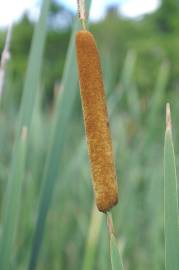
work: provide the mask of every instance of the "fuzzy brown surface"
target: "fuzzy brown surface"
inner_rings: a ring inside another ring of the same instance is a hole
[[[116,171],[115,169],[112,151],[112,144],[109,127],[108,120],[104,89],[99,56],[93,35],[89,32],[84,30],[77,33],[76,38],[77,60],[80,85],[80,91],[82,103],[84,120],[87,139],[89,156],[90,160],[93,180],[93,185],[95,192],[97,208],[101,211],[106,212],[112,208],[118,201],[118,191],[116,177]]]

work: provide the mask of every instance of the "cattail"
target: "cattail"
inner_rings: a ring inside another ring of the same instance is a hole
[[[95,193],[97,206],[100,211],[106,212],[112,208],[118,201],[118,191],[116,177],[116,173],[112,151],[112,144],[109,127],[105,96],[99,56],[96,46],[95,40],[92,34],[89,31],[83,30],[77,33],[76,38],[76,44],[78,68],[80,87],[80,91],[82,103],[84,120],[87,139],[89,156],[90,160],[93,179],[93,185]]]

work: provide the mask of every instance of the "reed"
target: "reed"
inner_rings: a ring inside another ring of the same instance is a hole
[[[166,107],[166,131],[165,135],[164,156],[164,217],[165,239],[165,270],[171,270],[169,269],[175,270],[179,269],[179,264],[178,253],[179,245],[178,232],[179,234],[178,225],[178,204],[177,181],[175,157],[173,142],[172,137],[172,126],[171,117],[170,104],[168,103]]]

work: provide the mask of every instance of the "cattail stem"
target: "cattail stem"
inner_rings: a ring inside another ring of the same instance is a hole
[[[85,4],[85,0],[77,0],[78,11],[78,15],[82,25],[83,29],[85,30],[87,29],[86,24],[86,19]]]

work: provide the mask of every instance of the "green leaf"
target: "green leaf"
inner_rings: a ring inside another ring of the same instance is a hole
[[[151,99],[150,112],[148,115],[148,121],[149,127],[152,131],[152,129],[156,130],[155,128],[157,124],[156,122],[158,118],[156,118],[156,115],[160,113],[161,109],[163,106],[163,104],[165,96],[165,92],[169,78],[170,68],[170,66],[168,62],[163,62],[165,63],[162,63],[159,70],[158,75],[156,82],[156,87],[155,85],[154,93]]]
[[[35,102],[36,94],[38,87],[39,87],[41,70],[42,65],[45,42],[47,34],[47,23],[48,13],[50,6],[51,0],[43,0],[40,17],[35,29],[33,37],[28,64],[25,80],[23,95],[21,105],[20,114],[20,118],[19,120],[20,126],[26,126],[29,128],[30,125],[32,120],[32,115]]]
[[[168,103],[167,108],[167,122],[165,138],[164,153],[164,216],[165,238],[165,270],[179,270],[179,260],[178,253],[179,249],[178,236],[178,214],[177,216],[178,208],[177,183],[176,169],[175,160],[174,148],[172,138],[170,108]]]
[[[119,102],[120,102],[124,95],[125,94],[127,95],[127,99],[128,99],[131,93],[130,88],[134,88],[132,85],[132,80],[135,66],[136,60],[136,55],[134,51],[130,50],[127,54],[125,60],[124,66],[122,72],[122,73],[120,76],[119,81],[116,86],[116,88],[111,94],[109,97],[109,101],[108,102],[109,106],[108,110],[110,115],[114,114],[115,109],[116,109]],[[135,93],[136,94],[136,89],[134,89]],[[132,94],[132,99],[134,95],[135,94]],[[135,106],[137,105],[139,104],[135,104]],[[136,95],[135,97],[136,100]]]
[[[96,207],[96,206],[95,202],[92,209],[92,212],[89,229],[85,250],[84,258],[83,261],[82,270],[90,270],[94,268],[95,259],[96,255],[97,247],[99,236],[99,232],[100,232],[103,214],[98,211]]]
[[[11,169],[8,181],[7,191],[6,196],[4,202],[3,221],[2,226],[2,235],[0,249],[0,269],[10,269],[10,262],[11,262],[13,246],[16,234],[18,220],[19,216],[20,206],[20,202],[22,186],[22,182],[24,177],[25,166],[25,162],[27,143],[27,130],[25,126],[22,130],[22,135],[18,138],[17,143],[16,158],[16,162],[13,163],[13,167]]]
[[[108,212],[107,215],[107,223],[109,235],[110,241],[110,254],[111,260],[112,270],[124,270],[122,260],[118,247],[117,242],[114,236],[114,233],[113,220],[111,212]]]
[[[110,250],[111,258],[112,270],[124,270],[120,254],[118,248],[116,240],[113,234],[111,234],[110,237]]]

